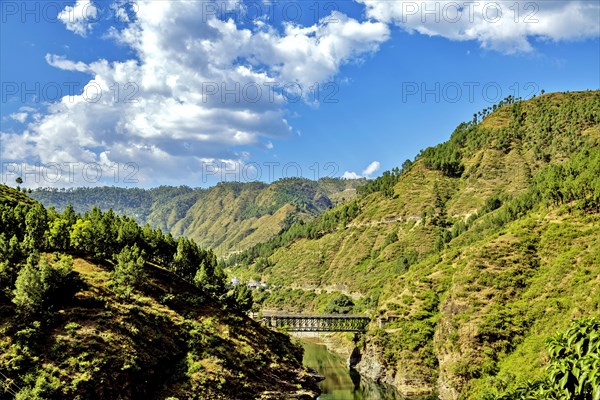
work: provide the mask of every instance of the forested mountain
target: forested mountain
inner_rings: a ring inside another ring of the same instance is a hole
[[[212,248],[220,254],[243,250],[253,245],[267,240],[292,223],[299,220],[308,221],[336,204],[355,197],[355,188],[365,181],[324,178],[317,181],[289,177],[270,184],[259,182],[242,183],[236,182],[221,183],[208,189],[194,189],[187,187],[160,187],[151,189],[104,187],[66,189],[36,189],[30,196],[46,205],[63,211],[70,203],[78,213],[89,211],[95,206],[105,211],[111,209],[116,213],[133,217],[141,224],[149,223],[153,228],[159,228],[176,236],[185,236],[194,240],[202,246]]]
[[[317,392],[315,380],[302,368],[302,350],[284,335],[260,326],[243,314],[251,305],[251,298],[245,286],[230,287],[214,253],[185,238],[176,238],[148,227],[142,228],[131,218],[95,208],[81,216],[69,206],[61,213],[48,209],[13,189],[0,184],[0,397],[22,400],[83,399],[168,399],[312,398]]]
[[[310,388],[311,382],[300,370],[297,349],[281,336],[265,331],[236,313],[251,306],[244,284],[233,290],[227,288],[222,267],[231,275],[268,282],[268,289],[253,291],[254,301],[264,307],[298,312],[363,313],[374,317],[367,333],[359,339],[353,359],[361,374],[392,385],[405,394],[437,394],[443,399],[594,399],[600,396],[600,331],[600,273],[600,91],[547,94],[524,102],[510,97],[459,125],[446,143],[423,150],[412,160],[353,190],[357,182],[286,180],[267,185],[260,183],[224,183],[210,189],[160,188],[149,190],[102,188],[61,192],[35,191],[35,196],[63,211],[47,210],[16,191],[1,186],[3,234],[0,238],[2,257],[2,332],[0,371],[25,389],[22,399],[41,393],[80,393],[93,399],[106,372],[119,364],[118,387],[133,387],[142,380],[152,380],[160,368],[136,368],[148,358],[165,366],[167,372],[148,390],[160,396],[199,396],[235,398],[221,382],[237,378],[241,388],[248,371],[262,371],[246,389],[248,397],[266,396],[267,380],[282,380],[281,392],[294,393],[293,384]],[[79,345],[109,344],[99,360],[63,358],[62,354],[75,355]],[[260,334],[275,350],[267,350],[262,341],[246,346],[245,337]],[[65,205],[71,201],[87,212],[81,217]],[[157,336],[152,342],[138,341],[140,332]],[[150,224],[142,229],[123,212]],[[115,208],[116,212],[92,209],[93,203]],[[48,326],[54,330],[49,339],[39,338]],[[124,347],[132,349],[116,356],[110,350]],[[332,209],[333,197],[347,199]],[[49,256],[53,250],[73,256]],[[218,253],[203,248],[220,245]],[[57,348],[42,356],[39,349]],[[46,296],[33,302],[32,293]],[[148,394],[132,392],[131,398]],[[224,307],[238,311],[223,313]]]
[[[600,314],[600,91],[548,94],[526,101],[510,98],[473,116],[472,120],[459,125],[446,143],[424,150],[411,161],[358,189],[359,197],[323,213],[320,217],[307,223],[296,223],[277,236],[228,259],[231,274],[265,280],[274,290],[256,293],[256,298],[265,308],[367,313],[375,318],[367,334],[360,340],[358,370],[371,378],[392,384],[405,394],[438,393],[442,399],[562,398],[546,386],[542,378],[548,358],[543,339],[567,329],[572,320]],[[563,398],[592,398],[590,387],[597,386],[600,365],[589,356],[587,367],[560,373],[552,372],[565,385],[580,381],[579,396]],[[598,353],[598,323],[591,323],[580,329],[595,337],[594,354]]]

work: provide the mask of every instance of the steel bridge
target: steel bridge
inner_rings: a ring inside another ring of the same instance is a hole
[[[292,332],[364,332],[371,320],[369,317],[358,315],[346,315],[340,314],[318,315],[296,314],[273,314],[269,315],[263,315],[260,321],[268,327],[283,329]]]

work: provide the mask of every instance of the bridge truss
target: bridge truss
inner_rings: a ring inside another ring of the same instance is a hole
[[[289,314],[283,314],[279,315],[272,315],[264,316],[261,320],[264,324],[272,328],[277,328],[286,330],[292,332],[364,332],[367,326],[371,321],[369,317],[354,315],[307,315],[299,314],[295,315]]]

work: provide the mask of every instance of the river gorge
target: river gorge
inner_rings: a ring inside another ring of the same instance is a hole
[[[313,369],[325,378],[319,385],[322,392],[317,400],[426,400],[435,399],[435,397],[403,397],[389,385],[379,384],[367,378],[363,377],[356,371],[348,367],[348,362],[340,355],[333,352],[318,338],[313,337],[307,338],[301,338],[301,343],[304,349],[304,365]]]

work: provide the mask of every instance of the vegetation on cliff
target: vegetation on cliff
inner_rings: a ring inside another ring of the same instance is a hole
[[[546,364],[544,340],[569,326],[571,320],[600,314],[600,146],[600,92],[552,93],[526,101],[508,99],[491,113],[459,125],[446,143],[424,150],[412,161],[359,189],[360,197],[326,212],[312,222],[296,224],[269,241],[229,258],[228,265],[233,274],[259,277],[273,288],[256,298],[263,306],[295,309],[298,302],[308,309],[323,311],[321,299],[339,292],[351,296],[354,306],[350,312],[364,312],[382,320],[381,329],[374,322],[360,344],[364,360],[356,368],[371,377],[394,385],[406,393],[438,392],[443,398],[475,398],[500,394],[524,380],[542,376]]]

